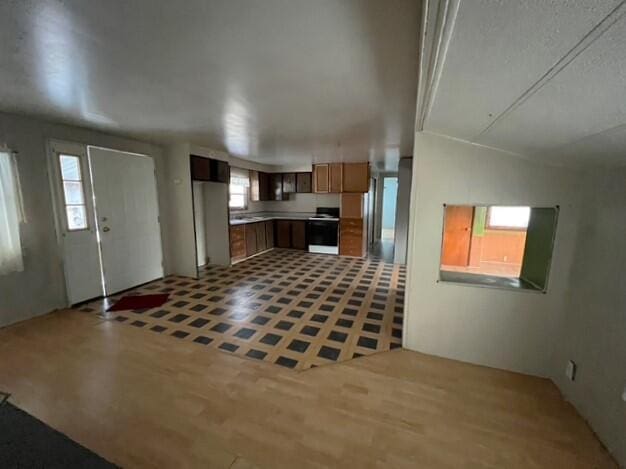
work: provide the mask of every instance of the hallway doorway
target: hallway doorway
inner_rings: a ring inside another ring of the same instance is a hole
[[[383,182],[383,197],[382,222],[381,241],[392,241],[393,243],[395,232],[396,206],[397,199],[398,181],[398,177],[384,177]]]

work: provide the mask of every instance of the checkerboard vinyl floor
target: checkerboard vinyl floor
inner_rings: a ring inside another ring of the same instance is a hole
[[[200,347],[209,347],[250,359],[261,360],[297,370],[338,362],[399,347],[401,343],[405,279],[405,267],[374,259],[359,259],[307,253],[302,251],[275,249],[230,267],[212,266],[201,268],[199,280],[172,276],[145,285],[125,294],[170,293],[170,300],[160,308],[110,313],[110,319],[118,323],[169,336],[174,340],[192,341]],[[82,307],[83,311],[102,310],[103,304],[101,300]]]

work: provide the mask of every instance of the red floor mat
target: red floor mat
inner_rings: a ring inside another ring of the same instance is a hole
[[[144,309],[156,308],[168,301],[169,295],[167,294],[153,294],[151,295],[131,295],[123,297],[107,310],[108,312],[113,311]]]

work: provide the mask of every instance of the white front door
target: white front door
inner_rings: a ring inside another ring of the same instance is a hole
[[[161,240],[154,163],[151,157],[88,146],[89,159],[91,167],[96,214],[101,246],[102,265],[106,294],[110,295],[156,279],[163,276]]]
[[[66,142],[52,141],[50,145],[50,173],[52,181],[53,195],[56,201],[58,233],[66,282],[68,302],[71,305],[104,295],[95,222],[89,167],[85,146]]]

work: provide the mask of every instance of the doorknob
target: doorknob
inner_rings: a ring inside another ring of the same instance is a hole
[[[109,232],[110,230],[110,228],[106,226],[104,227],[103,227],[102,231],[105,232]]]

